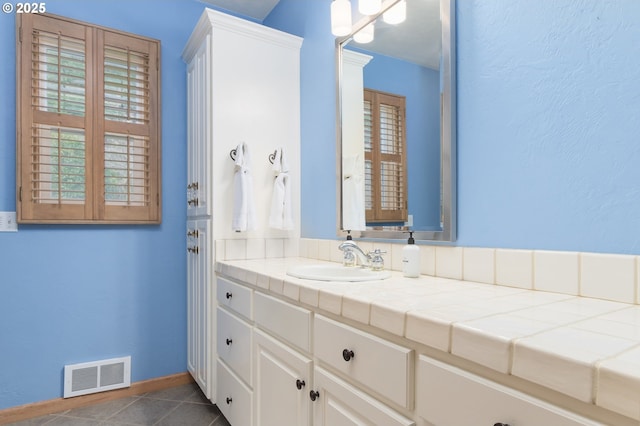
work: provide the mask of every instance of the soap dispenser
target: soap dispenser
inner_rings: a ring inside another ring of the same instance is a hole
[[[409,231],[410,236],[409,237],[407,245],[405,245],[402,251],[402,266],[403,276],[408,277],[414,278],[420,276],[420,252],[419,248],[415,243],[413,236],[413,231]]]

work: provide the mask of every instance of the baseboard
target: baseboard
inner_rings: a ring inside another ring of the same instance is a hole
[[[55,413],[122,398],[141,394],[149,392],[153,392],[193,382],[192,376],[187,372],[152,379],[133,383],[127,388],[64,399],[62,398],[53,399],[0,410],[0,425],[16,422]]]

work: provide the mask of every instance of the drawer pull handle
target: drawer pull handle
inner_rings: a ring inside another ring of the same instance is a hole
[[[230,405],[232,401],[232,398],[231,397],[227,397],[226,400],[227,405]]]
[[[320,395],[318,391],[311,390],[309,396],[310,394],[310,397],[311,401],[315,401]]]
[[[343,359],[348,362],[349,361],[355,356],[353,351],[352,350],[344,349],[342,353]]]
[[[232,297],[232,293],[228,292],[226,292],[226,299],[231,299]]]
[[[298,390],[301,390],[305,385],[305,381],[303,380],[297,379],[296,382],[296,386]]]
[[[231,345],[232,343],[232,339],[228,338],[227,337],[226,342],[227,346]]]
[[[492,426],[509,426],[509,424],[503,423],[496,423]]]

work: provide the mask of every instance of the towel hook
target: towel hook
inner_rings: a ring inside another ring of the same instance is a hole
[[[273,153],[269,154],[268,159],[271,164],[275,164],[274,163],[277,153],[277,148]]]
[[[236,160],[237,151],[235,147],[234,149],[231,150],[229,154],[230,154],[231,159],[235,162]]]

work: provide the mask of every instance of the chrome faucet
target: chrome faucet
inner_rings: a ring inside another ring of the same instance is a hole
[[[365,267],[371,267],[372,257],[370,253],[366,253],[352,240],[348,240],[341,243],[338,248],[344,252],[345,263],[350,263],[354,264],[353,259],[354,253],[359,260],[361,265]]]

